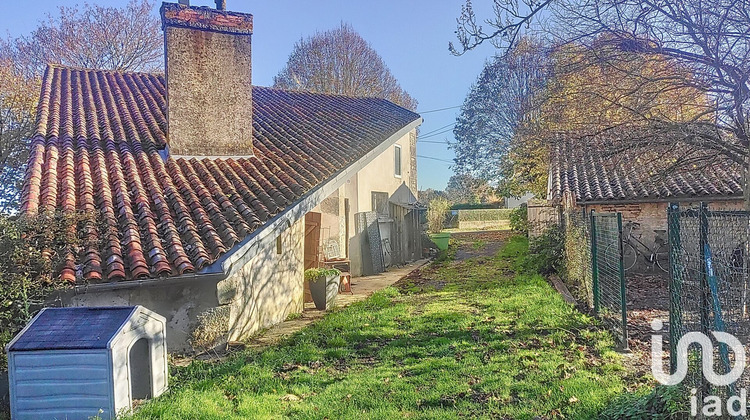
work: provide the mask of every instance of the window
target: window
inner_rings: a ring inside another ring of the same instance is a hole
[[[278,254],[282,254],[282,237],[280,234],[276,239],[276,253]]]
[[[401,177],[402,173],[401,168],[401,146],[397,145],[395,145],[394,152],[394,176],[397,177]]]
[[[372,202],[372,211],[376,212],[380,216],[388,216],[389,212],[388,203],[389,194],[385,192],[376,192],[371,192]]]

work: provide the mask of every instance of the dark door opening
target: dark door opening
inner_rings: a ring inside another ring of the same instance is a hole
[[[131,388],[131,396],[133,400],[138,400],[151,398],[152,394],[151,383],[151,364],[150,343],[147,338],[141,338],[134,343],[130,350],[129,355],[130,378]]]

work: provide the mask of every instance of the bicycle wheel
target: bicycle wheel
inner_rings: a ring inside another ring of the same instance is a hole
[[[623,243],[623,267],[625,271],[632,269],[636,264],[638,255],[636,249],[631,245],[627,243]],[[606,263],[612,265],[612,269],[620,269],[617,265],[619,262],[619,253],[620,251],[618,243],[611,244],[605,249],[604,256]]]
[[[669,247],[667,244],[663,244],[658,247],[654,254],[656,260],[655,262],[659,269],[668,274],[670,265],[669,252]]]

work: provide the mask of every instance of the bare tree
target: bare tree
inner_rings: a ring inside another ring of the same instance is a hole
[[[159,19],[151,13],[155,4],[155,0],[130,0],[125,7],[105,7],[87,4],[80,10],[76,7],[60,7],[57,15],[49,15],[29,35],[6,41],[0,53],[2,57],[11,59],[17,67],[29,76],[40,76],[49,63],[59,64],[76,67],[125,71],[148,71],[161,68],[163,61],[163,41]]]
[[[12,63],[6,60],[0,60],[0,213],[7,213],[18,206],[18,195],[23,177],[23,167],[26,162],[28,154],[28,146],[25,139],[29,138],[33,129],[36,103],[40,88],[39,80],[35,78],[28,78],[16,71]]]
[[[543,33],[559,44],[574,44],[587,47],[589,51],[606,51],[597,58],[612,71],[621,71],[611,58],[626,53],[669,63],[681,70],[666,77],[650,75],[643,78],[644,83],[661,82],[660,89],[698,89],[711,105],[688,122],[665,119],[656,114],[647,117],[652,138],[650,142],[643,141],[642,131],[627,144],[628,139],[621,136],[614,148],[642,146],[647,154],[654,150],[654,138],[665,148],[673,148],[678,142],[683,153],[699,156],[710,156],[717,153],[747,168],[750,164],[750,123],[750,0],[693,0],[671,1],[647,0],[495,0],[494,15],[481,23],[468,0],[462,10],[457,29],[459,47],[448,46],[454,54],[461,54],[485,42],[490,42],[505,52],[514,49],[522,35],[529,31]],[[619,106],[628,102],[622,96],[612,105]],[[745,187],[746,197],[750,206],[750,188]],[[636,84],[631,91],[636,92],[644,90]],[[618,130],[625,135],[628,130]]]
[[[350,25],[342,23],[339,28],[317,33],[305,39],[300,39],[295,45],[286,65],[274,79],[274,87],[295,90],[306,90],[314,92],[358,96],[380,97],[412,110],[416,109],[417,101],[403,90],[378,53]]]
[[[28,157],[29,139],[32,134],[42,75],[48,63],[62,64],[68,66],[126,71],[145,71],[158,69],[162,63],[163,47],[159,19],[151,14],[155,2],[151,0],[131,0],[124,8],[85,5],[83,9],[60,7],[58,15],[49,15],[29,35],[14,39],[0,40],[0,213],[12,212],[17,208],[24,167]]]

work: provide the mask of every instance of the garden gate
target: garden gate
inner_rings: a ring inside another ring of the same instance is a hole
[[[592,269],[594,312],[608,327],[612,329],[619,340],[619,346],[622,351],[628,351],[627,315],[626,304],[626,283],[622,255],[622,213],[600,213],[591,211],[591,247]]]

